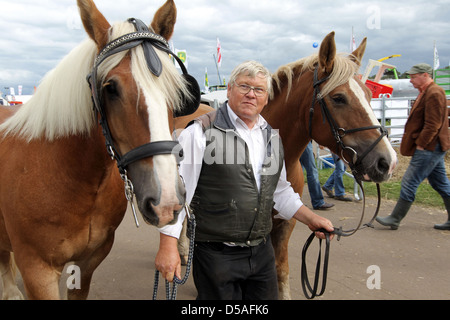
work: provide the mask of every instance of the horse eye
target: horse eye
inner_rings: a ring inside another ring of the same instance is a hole
[[[109,81],[103,85],[106,91],[109,95],[116,96],[120,95],[119,94],[116,83],[113,81]]]
[[[347,104],[347,101],[345,96],[340,94],[336,95],[331,97],[331,98],[335,104],[341,105],[343,104]]]

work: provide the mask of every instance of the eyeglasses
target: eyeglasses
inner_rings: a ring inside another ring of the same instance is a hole
[[[236,82],[236,85],[240,93],[246,95],[244,94],[248,94],[252,89],[255,95],[255,96],[260,97],[264,96],[267,91],[268,90],[260,87],[255,87],[244,84],[237,84]]]

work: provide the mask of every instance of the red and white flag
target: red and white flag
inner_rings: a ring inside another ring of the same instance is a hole
[[[350,52],[351,52],[355,51],[357,47],[356,48],[356,44],[355,37],[353,32],[353,28],[352,27],[352,31],[350,43]]]
[[[217,66],[220,67],[221,67],[222,60],[221,45],[218,37],[217,39]]]

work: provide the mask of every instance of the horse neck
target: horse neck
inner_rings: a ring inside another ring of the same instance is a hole
[[[60,166],[60,169],[66,176],[73,177],[73,184],[79,183],[83,185],[89,184],[100,187],[99,185],[104,182],[105,177],[110,176],[113,171],[117,171],[117,167],[106,151],[105,140],[100,125],[93,127],[89,134],[80,134],[63,137],[43,144],[43,148],[45,148],[49,154],[57,155],[58,160],[53,162],[56,167]],[[120,180],[118,173],[117,178]],[[57,170],[59,168],[52,168]]]
[[[283,143],[285,154],[286,165],[292,162],[298,162],[300,156],[303,151],[310,140],[308,127],[309,125],[309,110],[313,93],[312,86],[312,80],[307,79],[309,73],[301,76],[296,75],[293,80],[292,89],[287,99],[286,98],[288,91],[287,85],[282,86],[281,90],[276,89],[274,97],[264,109],[262,115],[274,129],[278,129]]]

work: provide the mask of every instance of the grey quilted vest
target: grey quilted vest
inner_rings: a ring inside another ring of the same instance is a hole
[[[226,104],[217,110],[195,119],[201,123],[206,136],[206,148],[199,180],[191,204],[192,209],[197,219],[196,236],[196,241],[228,242],[244,246],[254,246],[266,240],[272,228],[272,219],[273,197],[283,165],[284,155],[283,149],[279,135],[268,125],[263,131],[266,143],[266,151],[262,169],[259,193],[249,157],[248,147],[244,141],[237,133],[229,118]]]

